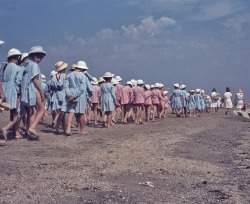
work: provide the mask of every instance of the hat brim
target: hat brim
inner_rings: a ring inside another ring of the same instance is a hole
[[[67,68],[68,64],[66,63],[65,63],[60,67],[59,68],[57,71],[58,72],[63,70]]]
[[[48,54],[44,51],[34,51],[36,50],[29,52],[29,55],[34,54],[43,54],[45,56]]]
[[[89,68],[88,67],[76,66],[75,67],[75,68],[88,70]]]
[[[111,78],[115,75],[113,74],[109,74],[111,75],[107,75],[101,76],[104,78]]]

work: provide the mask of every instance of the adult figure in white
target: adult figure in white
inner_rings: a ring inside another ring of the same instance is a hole
[[[245,102],[244,97],[244,96],[243,92],[240,88],[236,94],[235,101],[235,105],[238,110],[241,110],[243,107]]]
[[[215,88],[212,89],[211,98],[212,102],[211,103],[211,107],[214,115],[218,110],[219,106],[219,104],[220,94],[217,92]]]
[[[232,110],[233,106],[231,98],[232,96],[231,91],[229,87],[226,87],[226,92],[224,94],[224,102],[226,111],[225,114],[227,115],[230,110],[231,108]]]

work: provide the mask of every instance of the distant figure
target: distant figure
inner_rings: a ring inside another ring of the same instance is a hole
[[[233,108],[232,100],[231,99],[232,95],[230,91],[231,91],[229,87],[226,87],[226,92],[224,94],[224,102],[226,111],[225,114],[227,115],[229,111],[229,110]]]
[[[213,88],[212,91],[211,96],[212,101],[211,103],[211,107],[214,115],[218,110],[219,106],[219,102],[220,96],[218,92],[217,92],[215,88]]]
[[[236,94],[235,101],[235,105],[237,109],[241,110],[243,107],[245,102],[244,99],[244,95],[242,90],[240,88]]]

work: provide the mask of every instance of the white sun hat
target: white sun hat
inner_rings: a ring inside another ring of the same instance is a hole
[[[118,82],[122,81],[122,78],[119,76],[115,76],[115,80],[119,81]]]
[[[177,83],[173,84],[174,87],[179,88],[179,85],[180,84]]]
[[[143,85],[149,90],[150,89],[150,85],[148,84]]]
[[[103,78],[111,78],[115,75],[110,72],[106,72],[103,76]]]
[[[162,94],[167,95],[168,91],[166,90],[162,92],[164,93]]]
[[[99,83],[98,82],[97,78],[93,77],[91,83],[91,84],[95,85]]]
[[[111,81],[112,84],[115,85],[119,83],[119,81],[117,81],[114,77]]]
[[[195,93],[195,90],[191,90],[188,92],[192,93]]]
[[[186,87],[183,83],[180,87],[180,89],[182,89],[186,88]]]
[[[150,88],[155,88],[155,85],[151,85]]]
[[[135,80],[131,81],[133,86],[137,86],[137,82],[138,81]]]
[[[29,53],[29,55],[35,53],[40,53],[46,55],[48,54],[43,50],[43,47],[39,46],[35,46],[33,47],[32,47]]]
[[[201,90],[200,93],[204,94],[206,92],[203,90]]]
[[[131,81],[127,81],[126,84],[127,85],[132,85],[132,82]]]
[[[54,71],[51,71],[50,75],[51,77],[55,75],[56,73],[57,75],[57,72],[53,70]]]
[[[160,87],[160,83],[155,83],[154,87],[159,88]]]
[[[7,57],[8,58],[12,56],[22,55],[22,54],[18,49],[14,48],[13,48],[9,50]]]
[[[62,61],[58,61],[55,65],[55,70],[58,72],[67,68],[68,64]]]
[[[84,69],[88,70],[89,69],[86,64],[85,61],[78,61],[76,65],[75,64],[75,68]]]
[[[0,40],[0,47],[3,43],[4,45],[4,43],[5,42]]]
[[[196,93],[198,93],[202,90],[198,88],[194,91],[196,91]]]
[[[137,84],[140,85],[144,84],[143,80],[139,79],[138,81],[137,79]]]
[[[164,85],[165,84],[159,83],[159,88],[162,88]]]
[[[21,57],[21,61],[23,61],[27,56],[28,58],[28,53],[22,53]]]

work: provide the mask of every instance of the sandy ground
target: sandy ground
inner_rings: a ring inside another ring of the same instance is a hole
[[[169,113],[163,121],[152,122],[141,125],[126,125],[118,124],[109,129],[98,127],[86,127],[88,134],[84,136],[67,137],[60,135],[54,135],[48,125],[38,125],[41,132],[41,138],[39,142],[23,140],[9,140],[5,147],[0,147],[1,156],[0,161],[0,203],[83,203],[87,204],[100,203],[132,203],[145,204],[151,203],[160,204],[200,203],[209,204],[250,204],[250,198],[250,141],[250,124],[248,120],[234,115],[225,115],[221,110],[217,115],[205,114],[200,118],[177,118]],[[0,118],[1,126],[8,118],[8,112]],[[45,122],[50,123],[48,116]]]

